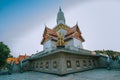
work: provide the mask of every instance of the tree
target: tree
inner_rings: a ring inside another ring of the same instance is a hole
[[[6,59],[8,58],[10,51],[10,50],[7,45],[6,45],[2,42],[0,42],[0,68],[6,65]]]
[[[120,52],[115,51],[111,50],[97,50],[95,51],[97,54],[101,53],[107,55],[113,60],[118,60],[118,56],[120,55]]]

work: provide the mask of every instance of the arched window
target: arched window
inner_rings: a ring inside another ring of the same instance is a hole
[[[49,62],[46,62],[45,67],[45,68],[49,68]]]
[[[67,67],[67,68],[71,68],[71,61],[69,60],[66,61]]]
[[[83,66],[88,66],[86,64],[86,60],[83,60]]]
[[[53,61],[53,68],[57,68],[57,62],[55,61]]]
[[[38,68],[38,63],[36,63],[36,68]]]
[[[40,63],[40,68],[43,68],[43,62]]]
[[[93,65],[91,64],[91,60],[87,61],[89,62],[89,66]]]
[[[76,66],[79,67],[80,67],[80,61],[78,60],[76,60]]]

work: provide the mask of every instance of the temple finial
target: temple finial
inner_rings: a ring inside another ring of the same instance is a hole
[[[76,25],[78,25],[78,21],[77,20]]]
[[[45,27],[48,27],[46,26],[48,25],[44,24]]]
[[[62,9],[61,11],[61,6],[59,6],[59,10],[61,13]]]

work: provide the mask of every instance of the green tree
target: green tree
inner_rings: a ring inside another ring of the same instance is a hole
[[[120,55],[120,52],[115,51],[111,50],[97,50],[95,51],[97,54],[101,53],[107,55],[111,58],[113,59],[111,60],[117,60],[119,55]]]
[[[5,66],[6,64],[6,60],[8,57],[10,53],[10,50],[7,45],[6,45],[2,42],[0,42],[0,68]]]

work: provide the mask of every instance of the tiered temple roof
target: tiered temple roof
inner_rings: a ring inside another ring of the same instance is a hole
[[[81,40],[83,43],[85,41],[81,34],[82,34],[77,24],[71,28],[63,24],[60,24],[55,27],[56,28],[51,29],[47,27],[45,27],[45,28],[42,41],[41,40],[41,44],[45,44],[43,43],[51,39],[53,40],[57,40],[58,34],[57,36],[57,31],[62,28],[63,29],[67,31],[66,36],[65,34],[64,40],[68,40],[74,37],[75,38]]]

